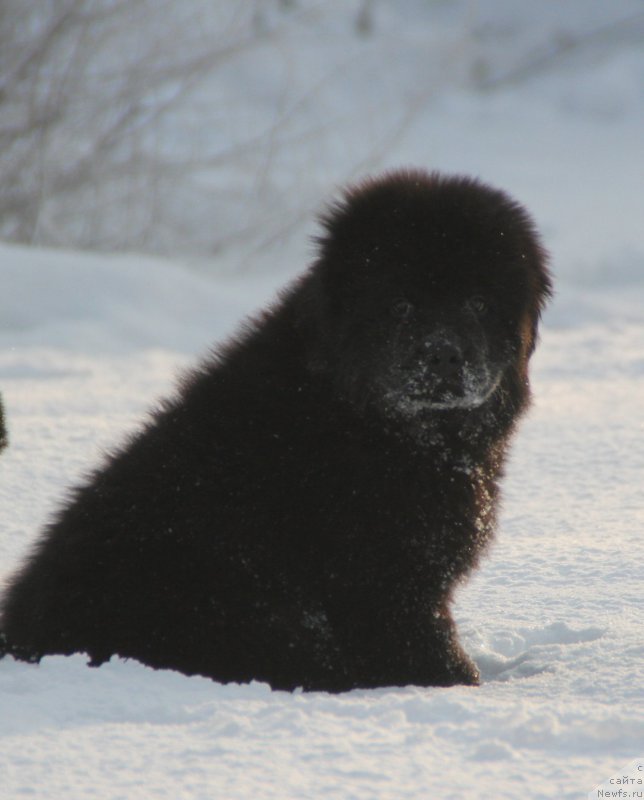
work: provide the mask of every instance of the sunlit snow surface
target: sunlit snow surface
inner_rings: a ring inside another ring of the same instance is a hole
[[[644,751],[643,531],[644,527],[644,181],[641,136],[644,125],[644,52],[619,49],[578,66],[562,64],[522,86],[487,95],[462,93],[443,98],[413,124],[404,141],[392,146],[388,161],[474,171],[514,193],[533,208],[552,254],[558,294],[546,316],[532,371],[534,405],[519,429],[508,466],[498,537],[481,568],[457,595],[456,614],[464,643],[482,671],[480,688],[419,689],[414,687],[353,692],[341,696],[272,693],[266,685],[225,686],[116,660],[98,669],[87,669],[83,656],[45,658],[38,667],[0,660],[0,797],[170,799],[327,798],[579,798]],[[1,246],[0,251],[0,384],[9,423],[10,447],[0,458],[0,572],[10,573],[67,487],[133,428],[158,397],[171,389],[174,378],[215,340],[231,333],[241,316],[266,301],[275,286],[302,266],[273,253],[274,272],[209,280],[185,265],[132,257],[114,258]]]

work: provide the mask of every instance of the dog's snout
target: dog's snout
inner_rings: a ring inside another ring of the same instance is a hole
[[[427,343],[427,358],[431,369],[438,377],[445,378],[451,377],[460,371],[463,366],[463,356],[461,350],[454,344],[448,341],[438,342],[435,341]]]

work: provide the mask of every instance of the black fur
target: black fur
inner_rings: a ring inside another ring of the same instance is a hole
[[[5,421],[4,407],[3,406],[2,399],[0,396],[0,451],[6,447],[8,443],[8,438]]]
[[[79,489],[48,528],[5,594],[1,626],[14,652],[22,658],[85,650],[97,665],[114,654],[223,681],[268,681],[274,688],[340,691],[362,686],[477,684],[478,671],[460,647],[449,607],[455,584],[474,567],[493,530],[497,487],[509,435],[529,400],[528,359],[534,347],[539,314],[551,290],[543,252],[527,213],[505,194],[472,180],[403,170],[352,188],[324,217],[317,261],[280,299],[185,380],[178,395],[164,403],[144,429]]]

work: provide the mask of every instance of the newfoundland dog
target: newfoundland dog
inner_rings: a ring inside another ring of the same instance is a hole
[[[0,451],[6,447],[8,443],[8,439],[7,432],[5,424],[5,420],[4,409],[2,402],[2,398],[0,395]]]
[[[277,689],[345,691],[361,686],[477,684],[478,670],[461,648],[450,610],[452,590],[475,566],[494,530],[499,481],[510,434],[529,401],[528,362],[535,346],[540,313],[552,290],[544,252],[526,209],[502,192],[473,179],[401,170],[351,187],[323,216],[316,261],[307,272],[192,373],[124,448],[112,455],[71,497],[47,528],[4,594],[1,623],[5,651],[35,662],[45,654],[87,653],[95,666],[116,655],[225,682],[265,681]]]

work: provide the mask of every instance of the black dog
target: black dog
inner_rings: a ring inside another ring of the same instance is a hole
[[[8,443],[8,437],[5,422],[5,418],[4,409],[1,396],[0,399],[0,451],[6,447]]]
[[[80,489],[48,528],[5,594],[1,626],[10,651],[22,658],[86,651],[96,665],[114,654],[223,681],[266,681],[276,688],[341,691],[361,686],[477,684],[477,669],[460,648],[449,606],[454,585],[474,567],[493,530],[497,487],[509,435],[529,400],[528,360],[534,349],[540,312],[551,291],[544,255],[527,212],[505,194],[473,180],[410,171],[390,174],[352,189],[324,217],[317,262],[273,305],[192,374],[121,453],[116,454]]]

